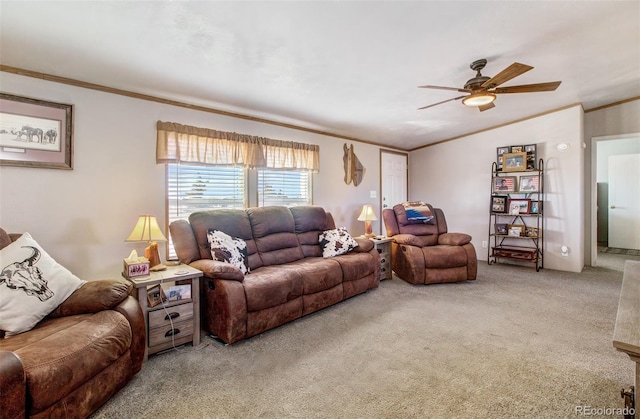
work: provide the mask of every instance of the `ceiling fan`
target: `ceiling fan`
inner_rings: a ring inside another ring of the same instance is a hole
[[[458,88],[428,85],[418,86],[420,88],[425,88],[447,90],[468,93],[468,95],[460,96],[422,107],[417,109],[424,109],[432,107],[448,102],[462,99],[462,103],[467,106],[477,106],[481,112],[495,107],[494,102],[497,94],[514,93],[524,93],[550,91],[555,91],[562,81],[531,84],[515,86],[499,87],[504,83],[532,69],[532,66],[527,65],[515,62],[492,78],[481,75],[481,71],[487,63],[487,59],[479,59],[470,64],[470,68],[477,72],[476,76],[470,79],[465,83],[464,88]]]

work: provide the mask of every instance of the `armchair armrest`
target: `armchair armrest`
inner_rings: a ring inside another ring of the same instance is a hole
[[[11,351],[0,351],[0,387],[1,391],[0,404],[0,415],[4,418],[10,419],[19,418],[24,418],[26,413],[26,377],[23,365],[19,357]]]
[[[95,313],[104,310],[112,309],[128,297],[134,287],[130,282],[123,279],[105,279],[103,280],[89,281],[79,288],[52,312],[47,316],[51,318],[88,313]]]
[[[366,238],[354,237],[354,240],[359,244],[356,248],[351,251],[355,252],[360,253],[365,253],[370,251],[374,247],[374,243],[370,240]]]
[[[229,263],[207,259],[201,259],[192,262],[188,265],[203,272],[205,276],[211,278],[233,280],[243,282],[245,276],[239,268]]]
[[[127,296],[126,298],[114,307],[114,309],[124,316],[131,326],[132,336],[132,343],[130,349],[132,366],[138,367],[136,371],[132,371],[132,375],[140,371],[143,362],[147,338],[146,333],[145,318],[138,300],[131,296]]]
[[[470,235],[463,233],[447,233],[441,234],[438,238],[438,244],[442,245],[461,246],[471,242],[472,237]]]
[[[424,243],[416,236],[411,234],[398,234],[394,236],[393,237],[394,242],[400,245],[407,245],[412,246],[423,247]]]

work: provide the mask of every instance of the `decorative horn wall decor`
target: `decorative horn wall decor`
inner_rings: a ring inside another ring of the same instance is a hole
[[[352,182],[357,187],[361,182],[364,176],[366,170],[361,163],[355,154],[353,144],[348,148],[346,142],[343,147],[344,152],[343,159],[345,174],[344,180],[346,184],[350,184]]]

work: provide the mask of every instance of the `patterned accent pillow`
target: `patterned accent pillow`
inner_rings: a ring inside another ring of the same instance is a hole
[[[228,263],[239,268],[243,274],[251,273],[247,263],[248,255],[247,243],[242,239],[238,238],[234,238],[223,232],[218,230],[209,230],[207,236],[208,241],[210,245],[212,259]]]
[[[352,238],[345,227],[341,227],[334,229],[325,231],[319,235],[319,244],[322,249],[324,258],[336,256],[344,254],[352,250],[358,246],[358,244],[356,240]]]
[[[86,283],[59,264],[49,255],[42,248],[28,233],[24,233],[21,237],[0,251],[0,330],[5,331],[6,338],[32,329],[39,322],[61,304],[76,290]]]

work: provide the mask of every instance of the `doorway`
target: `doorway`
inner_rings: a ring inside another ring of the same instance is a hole
[[[384,150],[380,150],[380,163],[381,169],[380,173],[381,179],[381,206],[381,215],[384,210],[392,207],[397,204],[406,201],[408,193],[408,154]],[[381,234],[386,235],[386,234],[383,220],[380,224]]]

